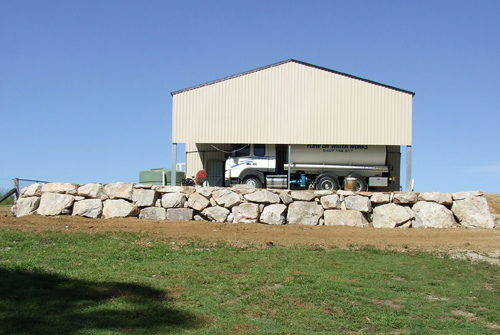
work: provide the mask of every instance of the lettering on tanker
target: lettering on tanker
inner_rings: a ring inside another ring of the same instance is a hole
[[[307,149],[322,149],[324,153],[325,152],[343,152],[347,153],[354,152],[354,150],[366,150],[368,149],[368,145],[324,145],[314,144],[305,145]]]

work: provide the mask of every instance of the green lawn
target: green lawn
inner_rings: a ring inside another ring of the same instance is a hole
[[[312,334],[498,334],[500,330],[500,267],[483,263],[473,264],[424,253],[396,253],[367,248],[348,250],[295,247],[291,248],[241,249],[223,246],[183,245],[161,242],[152,235],[116,233],[92,235],[82,234],[30,233],[13,230],[0,230],[0,334]]]

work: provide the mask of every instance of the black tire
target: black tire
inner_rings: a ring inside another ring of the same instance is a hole
[[[316,185],[316,189],[321,190],[337,190],[339,189],[339,185],[337,180],[335,178],[327,176],[324,176],[320,178]]]
[[[195,186],[195,184],[194,180],[190,178],[185,178],[187,179],[182,179],[181,184],[183,186]]]
[[[258,177],[254,176],[248,176],[250,177],[246,177],[243,181],[243,184],[255,186],[255,188],[262,188],[262,184]]]
[[[345,180],[348,178],[352,178],[356,179],[356,183],[355,192],[361,192],[366,191],[368,190],[368,186],[366,182],[363,177],[356,175],[348,175],[344,180],[344,190],[345,188]]]

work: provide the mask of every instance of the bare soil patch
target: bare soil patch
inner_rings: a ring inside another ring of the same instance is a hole
[[[0,207],[0,228],[14,228],[33,232],[52,231],[67,233],[83,233],[94,234],[102,232],[143,232],[157,239],[170,243],[202,242],[207,244],[220,243],[240,247],[262,247],[302,245],[317,246],[328,248],[353,248],[365,246],[371,246],[382,249],[399,250],[417,250],[448,253],[465,252],[476,252],[500,257],[500,228],[491,229],[384,229],[294,225],[274,226],[259,224],[238,224],[203,222],[181,222],[146,220],[140,220],[136,218],[92,219],[68,216],[47,217],[34,215],[16,218],[11,215],[9,207]],[[500,194],[485,194],[492,213],[500,215]]]
[[[487,199],[490,210],[492,214],[496,214],[500,215],[500,194],[498,193],[487,193],[483,195]]]

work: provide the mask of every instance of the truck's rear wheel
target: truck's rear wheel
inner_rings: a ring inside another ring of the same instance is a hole
[[[339,188],[339,186],[337,180],[331,177],[327,176],[324,176],[320,178],[316,186],[317,189],[320,190],[338,190]]]
[[[356,175],[348,175],[344,180],[344,189],[346,189],[346,182],[348,179],[348,178],[353,181],[355,183],[353,191],[358,192],[368,191],[368,186],[364,179],[360,176]]]
[[[260,188],[262,187],[262,183],[261,182],[258,178],[254,176],[249,176],[251,177],[248,177],[243,180],[243,184],[255,186],[256,188]]]

